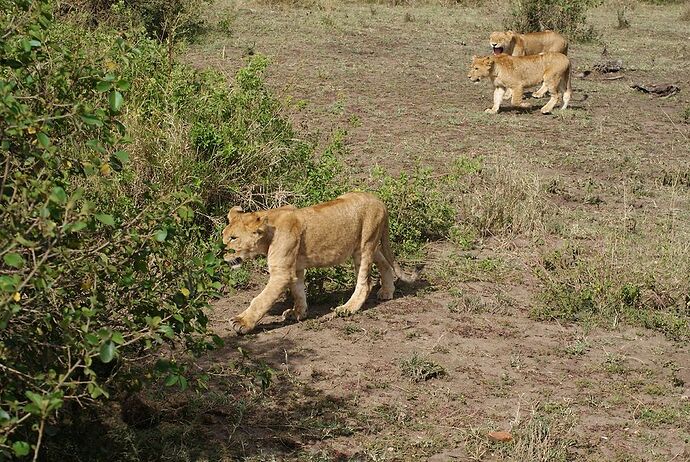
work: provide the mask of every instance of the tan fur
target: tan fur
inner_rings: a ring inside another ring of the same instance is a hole
[[[495,32],[491,33],[489,41],[495,55],[502,53],[509,55],[518,56],[535,55],[544,52],[555,52],[567,55],[568,51],[568,43],[567,39],[557,32],[546,30],[546,31],[522,34],[513,31]]]
[[[410,281],[395,261],[390,245],[388,212],[383,202],[371,194],[360,192],[350,192],[331,201],[300,209],[288,207],[243,214],[239,208],[232,208],[228,215],[229,223],[222,232],[223,241],[228,251],[223,258],[232,264],[259,255],[266,255],[270,275],[268,283],[261,293],[253,299],[246,310],[232,319],[232,326],[239,333],[246,333],[252,330],[282,293],[289,288],[294,300],[294,307],[282,313],[285,320],[289,315],[299,320],[304,319],[307,313],[307,303],[304,283],[305,269],[315,267],[326,267],[340,264],[353,257],[357,279],[354,292],[349,300],[335,310],[335,314],[350,314],[359,310],[368,296],[371,288],[370,273],[372,263],[376,263],[381,279],[381,288],[378,293],[379,300],[393,299],[395,277]]]
[[[523,101],[522,97],[524,88],[536,85],[543,82],[542,87],[533,96],[539,98],[548,90],[551,98],[541,109],[542,114],[549,114],[562,96],[563,102],[562,110],[567,108],[572,92],[570,74],[570,61],[567,56],[560,53],[547,52],[537,55],[516,57],[504,54],[479,57],[474,55],[468,75],[469,80],[477,82],[484,78],[489,78],[494,86],[493,106],[485,111],[491,113],[497,113],[506,90],[512,91],[512,102],[513,106],[530,107],[529,103]]]

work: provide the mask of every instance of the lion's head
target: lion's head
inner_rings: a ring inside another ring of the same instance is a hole
[[[474,82],[479,82],[483,78],[489,77],[493,64],[493,60],[491,56],[473,56],[472,61],[468,75],[469,79]]]
[[[238,268],[241,264],[243,260],[255,257],[266,253],[268,245],[266,237],[268,228],[267,223],[267,216],[262,216],[256,213],[242,213],[241,207],[233,207],[228,214],[228,219],[229,223],[222,231],[223,244],[225,245],[227,251],[224,255],[224,260],[232,265],[233,268]]]
[[[489,41],[491,46],[494,54],[497,55],[502,54],[506,50],[512,49],[511,45],[514,39],[515,33],[512,31],[502,31],[500,32],[492,32]]]

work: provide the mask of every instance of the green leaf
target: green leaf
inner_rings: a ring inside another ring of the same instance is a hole
[[[96,126],[100,127],[103,125],[103,121],[101,119],[94,115],[86,115],[86,114],[80,116],[81,120],[88,125]]]
[[[99,356],[100,360],[104,363],[109,363],[113,358],[116,352],[115,343],[111,341],[106,341],[108,342],[103,343],[100,349]]]
[[[28,248],[34,248],[38,246],[38,242],[32,241],[26,239],[21,236],[17,235],[15,238],[16,241],[23,246],[27,247]]]
[[[48,137],[43,131],[37,133],[37,139],[41,146],[46,149],[51,145],[50,139]]]
[[[73,223],[72,223],[67,230],[69,232],[78,232],[86,228],[87,224],[86,222],[82,221],[78,221]]]
[[[113,332],[112,335],[112,341],[119,345],[122,345],[124,342],[125,341],[123,335],[119,332]]]
[[[112,112],[119,112],[120,109],[123,103],[123,97],[121,93],[116,90],[110,93],[109,100],[110,108]]]
[[[159,242],[164,242],[167,237],[168,231],[167,233],[167,229],[158,229],[154,234],[155,239]]]
[[[111,86],[111,82],[105,81],[99,81],[96,85],[96,87],[97,91],[102,93],[107,91],[110,90]]]
[[[27,442],[21,441],[15,441],[13,445],[12,446],[15,456],[20,457],[28,455],[30,451],[30,446]]]
[[[113,227],[115,227],[115,221],[113,216],[109,214],[96,214],[95,217],[97,220],[106,225]]]
[[[125,151],[120,150],[114,153],[114,157],[115,157],[123,164],[127,163],[129,160],[129,154]]]
[[[179,376],[175,374],[172,374],[168,376],[165,382],[165,385],[168,386],[172,386],[178,383],[180,377]]]
[[[20,268],[24,266],[25,262],[22,256],[17,253],[12,252],[4,255],[3,258],[4,261],[8,266],[16,268]]]
[[[99,153],[104,154],[106,153],[106,149],[105,149],[100,141],[96,139],[90,139],[84,144],[90,148],[94,150]]]
[[[63,188],[59,186],[56,186],[52,188],[51,193],[48,199],[59,204],[62,204],[66,202],[67,198],[67,196]]]
[[[131,85],[129,81],[122,79],[121,79],[115,85],[118,90],[125,91],[129,90]]]
[[[170,325],[164,324],[160,326],[158,330],[162,333],[167,337],[171,339],[174,338],[174,332]]]

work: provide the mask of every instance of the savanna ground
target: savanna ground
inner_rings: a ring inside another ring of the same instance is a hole
[[[688,293],[690,286],[690,130],[682,115],[690,105],[690,68],[685,44],[690,38],[690,21],[681,19],[687,6],[628,3],[629,29],[617,29],[616,8],[608,4],[592,11],[589,18],[600,39],[569,47],[576,74],[606,59],[623,60],[622,73],[574,78],[574,100],[570,109],[542,117],[536,100],[531,110],[484,114],[493,93],[488,82],[473,84],[465,77],[472,54],[488,54],[488,33],[502,27],[503,13],[497,1],[474,7],[316,2],[290,7],[281,2],[221,1],[211,4],[206,17],[214,28],[183,57],[198,67],[214,67],[232,76],[248,54],[261,53],[269,57],[268,83],[292,107],[292,118],[306,131],[326,136],[337,128],[346,128],[350,174],[366,179],[376,165],[393,172],[410,171],[420,164],[434,168],[432,179],[458,175],[464,179],[448,192],[459,206],[458,233],[446,241],[434,242],[406,263],[425,261],[424,283],[400,288],[393,301],[377,304],[373,295],[362,313],[325,322],[325,314],[350,293],[329,291],[313,299],[308,321],[280,324],[278,307],[253,334],[238,338],[229,327],[228,318],[244,309],[266,280],[259,270],[248,289],[229,294],[213,306],[212,321],[225,346],[197,360],[189,372],[210,376],[206,392],[167,395],[158,425],[130,436],[166,460],[339,460],[690,461],[690,365]],[[682,92],[669,98],[656,98],[630,89],[636,83],[674,83]],[[515,439],[508,443],[490,442],[487,431],[509,430]]]

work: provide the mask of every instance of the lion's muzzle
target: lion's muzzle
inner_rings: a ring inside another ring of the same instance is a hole
[[[503,53],[504,48],[496,45],[492,45],[492,47],[494,55],[499,55]]]
[[[241,266],[243,259],[231,253],[225,253],[224,256],[224,261],[230,264],[232,269],[237,269]]]

